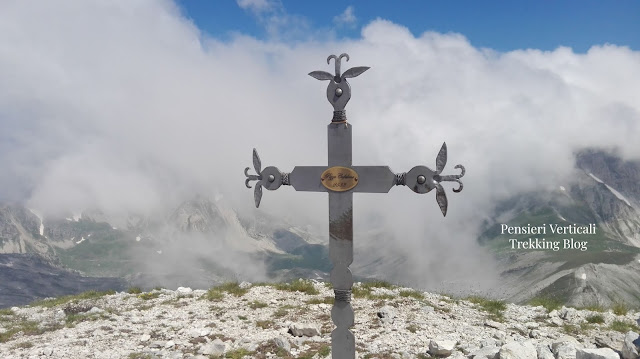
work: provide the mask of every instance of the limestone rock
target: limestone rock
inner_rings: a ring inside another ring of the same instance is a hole
[[[287,332],[294,336],[299,337],[305,336],[306,337],[312,337],[321,334],[316,324],[308,323],[291,323]]]
[[[566,342],[563,342],[559,344],[552,347],[554,355],[555,355],[556,359],[576,359],[576,348],[574,344]]]
[[[197,358],[222,357],[230,351],[244,349],[261,354],[263,347],[267,358],[274,358],[277,352],[288,352],[290,357],[299,357],[310,350],[330,344],[331,305],[322,303],[326,297],[334,297],[331,287],[317,284],[318,295],[282,291],[269,286],[256,286],[239,297],[227,295],[220,299],[208,300],[204,290],[193,290],[189,296],[186,289],[153,291],[156,295],[144,300],[138,295],[124,292],[76,302],[82,306],[70,307],[69,313],[63,312],[68,303],[51,306],[32,306],[0,311],[0,331],[4,331],[0,349],[1,359],[36,358],[118,358],[137,357],[162,358]],[[557,314],[547,319],[544,309],[508,304],[501,323],[487,320],[487,313],[477,306],[464,301],[456,302],[443,301],[438,294],[425,293],[421,301],[398,295],[403,289],[392,289],[402,301],[398,306],[380,305],[378,300],[362,299],[351,304],[356,312],[355,331],[360,355],[380,356],[413,359],[425,354],[453,359],[498,359],[502,358],[575,359],[582,348],[608,347],[626,359],[637,359],[638,334],[632,333],[625,335],[609,328],[613,320],[628,321],[637,317],[637,311],[623,316],[611,313],[612,319],[605,318],[605,324],[594,324],[592,330],[582,332],[577,339],[564,333],[563,327],[550,326],[547,320],[556,319],[564,324],[569,323]],[[12,324],[20,321],[37,323],[43,334],[14,332]],[[579,321],[593,314],[590,310],[562,310],[563,316]],[[608,358],[612,351],[582,350],[580,357]],[[286,307],[282,316],[274,316],[274,307]],[[70,327],[64,325],[68,319],[80,320]],[[85,312],[72,313],[76,309],[89,309]],[[308,304],[312,298],[322,304]],[[377,318],[386,320],[383,326]],[[422,308],[436,308],[427,312]],[[259,303],[274,303],[264,306]]]
[[[395,317],[397,316],[395,308],[391,306],[387,305],[386,305],[380,309],[377,314],[377,315],[383,323],[393,323]]]
[[[632,331],[628,331],[625,336],[623,346],[621,351],[623,359],[635,359],[640,358],[639,349],[640,351],[640,335],[637,333]]]
[[[242,289],[247,289],[251,287],[252,285],[252,283],[244,281],[240,283],[239,286]]]
[[[536,349],[533,344],[529,340],[524,342],[514,342],[508,343],[502,346],[499,351],[499,359],[537,359],[537,354]]]
[[[176,291],[180,294],[189,294],[193,292],[193,290],[189,287],[178,287]]]
[[[537,358],[540,359],[555,359],[555,358],[549,347],[546,345],[539,344],[536,346]]]
[[[498,359],[499,355],[500,348],[498,347],[485,347],[483,348],[475,351],[471,353],[467,356],[471,359]]]
[[[594,339],[595,344],[599,347],[611,348],[615,351],[621,351],[622,349],[625,338],[625,335],[619,332],[613,331],[609,331],[611,332],[597,334]]]
[[[458,351],[454,351],[447,359],[468,359],[464,354]],[[413,358],[415,357],[407,356],[407,358]]]
[[[433,356],[444,357],[451,355],[456,346],[457,342],[453,340],[439,339],[432,339],[429,345],[429,349],[428,353]]]
[[[149,334],[145,334],[141,336],[140,339],[141,342],[146,342],[150,340],[150,338],[151,338]]]
[[[202,354],[207,355],[220,356],[224,354],[226,350],[226,344],[219,339],[215,339],[213,342],[206,344],[201,347],[199,352]]]
[[[484,323],[485,326],[503,331],[506,329],[505,325],[501,323],[494,321],[490,320],[486,320]]]
[[[276,337],[273,341],[278,348],[281,348],[289,352],[291,351],[291,345],[287,338],[281,337]]]
[[[576,349],[576,359],[620,359],[620,356],[613,350],[609,348],[600,348],[596,349]]]

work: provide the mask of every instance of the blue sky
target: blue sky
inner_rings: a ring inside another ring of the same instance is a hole
[[[420,1],[414,0],[401,2],[383,1],[325,2],[252,0],[215,1],[179,0],[178,3],[185,15],[193,21],[200,30],[217,38],[228,38],[234,34],[240,33],[262,39],[284,35],[285,40],[298,40],[312,38],[323,40],[323,34],[337,38],[360,38],[360,29],[378,17],[406,27],[416,36],[426,31],[434,31],[443,33],[454,32],[462,34],[476,47],[486,47],[501,51],[530,48],[553,50],[560,46],[571,47],[574,52],[584,53],[593,45],[611,44],[627,46],[635,50],[640,49],[640,1],[447,1]],[[280,33],[275,34],[267,28],[275,22],[280,24]]]

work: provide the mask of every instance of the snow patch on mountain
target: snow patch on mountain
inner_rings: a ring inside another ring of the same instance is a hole
[[[631,203],[618,191],[614,189],[601,180],[597,177],[591,173],[589,173],[589,176],[598,182],[604,184],[607,188],[609,190],[619,199],[626,203],[627,205],[631,206]]]
[[[29,209],[29,211],[35,215],[40,221],[39,232],[41,236],[44,236],[44,224],[42,215],[37,211],[32,209]]]

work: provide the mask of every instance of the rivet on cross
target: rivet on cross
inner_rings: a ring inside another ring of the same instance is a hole
[[[245,168],[245,185],[250,188],[249,181],[256,180],[254,195],[255,205],[259,206],[262,195],[262,186],[268,190],[276,190],[282,185],[291,185],[298,191],[329,192],[329,252],[333,267],[329,277],[336,294],[331,316],[336,327],[332,333],[332,359],[355,359],[355,337],[349,329],[354,323],[354,312],[350,303],[353,280],[349,267],[353,261],[353,222],[352,201],[354,192],[377,193],[387,193],[395,185],[405,185],[416,193],[425,194],[436,188],[436,200],[442,212],[446,216],[448,204],[446,194],[440,182],[449,181],[457,182],[460,186],[453,192],[459,192],[464,188],[460,179],[465,173],[464,167],[460,165],[454,166],[462,171],[459,175],[441,175],[447,161],[447,146],[443,144],[436,158],[436,171],[424,166],[415,166],[408,172],[395,174],[388,166],[352,166],[352,127],[347,123],[345,107],[351,96],[351,88],[346,79],[355,77],[366,71],[370,67],[353,67],[341,74],[340,67],[342,57],[349,61],[349,56],[345,52],[339,56],[332,55],[327,58],[327,64],[333,58],[335,62],[335,75],[322,71],[314,71],[308,74],[319,80],[328,80],[327,97],[334,108],[333,118],[328,127],[328,166],[296,166],[291,173],[280,172],[278,168],[271,166],[263,169],[257,151],[253,148],[253,164],[257,175],[248,175],[249,167]]]

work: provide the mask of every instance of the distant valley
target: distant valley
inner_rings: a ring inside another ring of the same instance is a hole
[[[134,286],[150,289],[157,286],[206,288],[224,281],[246,279],[270,281],[287,280],[300,277],[327,280],[331,266],[325,234],[312,232],[256,211],[249,217],[243,217],[223,202],[197,196],[161,216],[152,217],[130,214],[117,218],[110,217],[95,209],[57,218],[46,218],[20,204],[0,204],[0,307],[25,303],[38,297],[60,295],[90,289],[123,288]],[[595,303],[606,306],[619,301],[640,307],[640,163],[624,161],[611,153],[589,150],[576,154],[576,180],[551,190],[520,194],[497,204],[494,212],[484,224],[478,242],[492,253],[498,263],[502,285],[494,290],[495,297],[523,304],[534,297],[550,297],[579,307]],[[548,226],[546,235],[516,235],[521,240],[539,237],[549,242],[571,238],[588,243],[588,250],[513,249],[509,239],[514,236],[502,233],[502,224],[513,226]],[[397,280],[394,275],[404,264],[403,257],[381,258],[390,254],[364,250],[356,280],[372,278]],[[596,225],[596,234],[571,235],[550,232],[550,226],[562,227],[574,224],[581,226]],[[384,240],[384,233],[370,233],[372,239]]]

